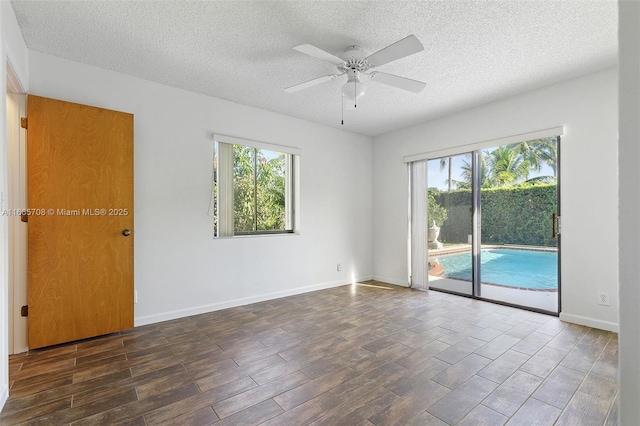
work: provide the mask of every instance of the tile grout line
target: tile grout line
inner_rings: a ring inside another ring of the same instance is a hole
[[[609,338],[600,351],[594,361],[591,365],[588,371],[583,378],[580,383],[572,394],[570,399],[562,410],[558,419],[562,416],[580,388],[589,376],[595,364],[602,354],[612,338],[612,334],[609,334]],[[607,412],[607,416],[605,416],[605,422],[612,407],[615,401],[615,396],[611,401]],[[584,335],[578,344],[575,345],[574,348],[585,338],[588,332],[584,334]],[[589,331],[594,329],[590,328]],[[569,366],[564,368],[570,368]],[[578,369],[573,371],[579,371]],[[618,391],[615,395],[617,396]]]
[[[619,393],[619,389],[617,389],[615,394],[612,400],[612,402],[606,414],[603,422],[603,426],[606,425],[608,419],[615,405],[615,403]]]

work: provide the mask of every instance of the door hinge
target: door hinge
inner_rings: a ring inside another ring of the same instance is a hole
[[[22,117],[21,120],[21,127],[25,129],[29,128],[28,127],[28,118],[26,117]]]
[[[23,317],[27,317],[28,315],[28,305],[25,305],[21,307],[21,316]]]
[[[21,217],[21,221],[27,223],[28,221],[28,215],[26,214],[22,214]]]

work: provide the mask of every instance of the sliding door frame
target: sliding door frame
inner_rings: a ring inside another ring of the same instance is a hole
[[[561,137],[563,133],[563,127],[549,129],[466,145],[444,150],[404,157],[406,163],[421,160],[430,160],[464,154],[471,154],[472,158],[472,268],[473,279],[471,295],[453,291],[428,286],[429,290],[453,294],[497,304],[555,316],[559,316],[562,311],[561,298],[561,208]],[[553,223],[552,227],[557,227],[556,243],[557,247],[557,312],[482,297],[481,290],[481,192],[480,172],[481,162],[480,154],[483,149],[508,144],[525,142],[529,140],[554,137],[556,141],[556,200],[558,223]],[[410,212],[409,228],[409,248],[411,244],[411,213]],[[411,210],[411,185],[409,185],[409,213]],[[411,277],[411,268],[409,273]]]
[[[561,145],[561,135],[556,135],[556,194],[557,217],[561,224],[561,219],[562,215],[561,208]],[[558,290],[557,295],[558,299],[557,304],[557,317],[562,311],[561,286],[562,279],[561,278],[562,274],[561,261],[562,256],[561,243],[562,238],[561,227],[554,223],[553,222],[553,227],[557,227],[557,231],[556,235],[557,241],[557,282]]]
[[[481,199],[480,166],[480,154],[481,150],[475,150],[471,152],[472,160],[472,283],[472,296],[477,299],[481,299],[481,284],[480,280],[481,274]]]

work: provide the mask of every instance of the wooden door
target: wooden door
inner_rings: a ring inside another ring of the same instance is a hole
[[[27,156],[28,218],[28,324],[30,349],[106,334],[133,327],[133,115],[104,109],[34,96],[28,96]]]

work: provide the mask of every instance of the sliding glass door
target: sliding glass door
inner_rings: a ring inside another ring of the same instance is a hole
[[[472,216],[473,204],[470,181],[471,177],[471,154],[463,154],[454,156],[433,159],[428,162],[428,234],[429,284],[431,288],[469,295],[473,294]]]
[[[559,220],[559,136],[497,146],[458,155],[430,159],[427,164],[428,188],[428,280],[430,289],[451,292],[552,313],[559,313],[559,236],[557,232]]]
[[[481,213],[481,258],[480,295],[484,298],[551,312],[558,312],[558,239],[555,230],[555,219],[558,213],[558,195],[557,138],[548,138],[492,147],[480,152]]]

